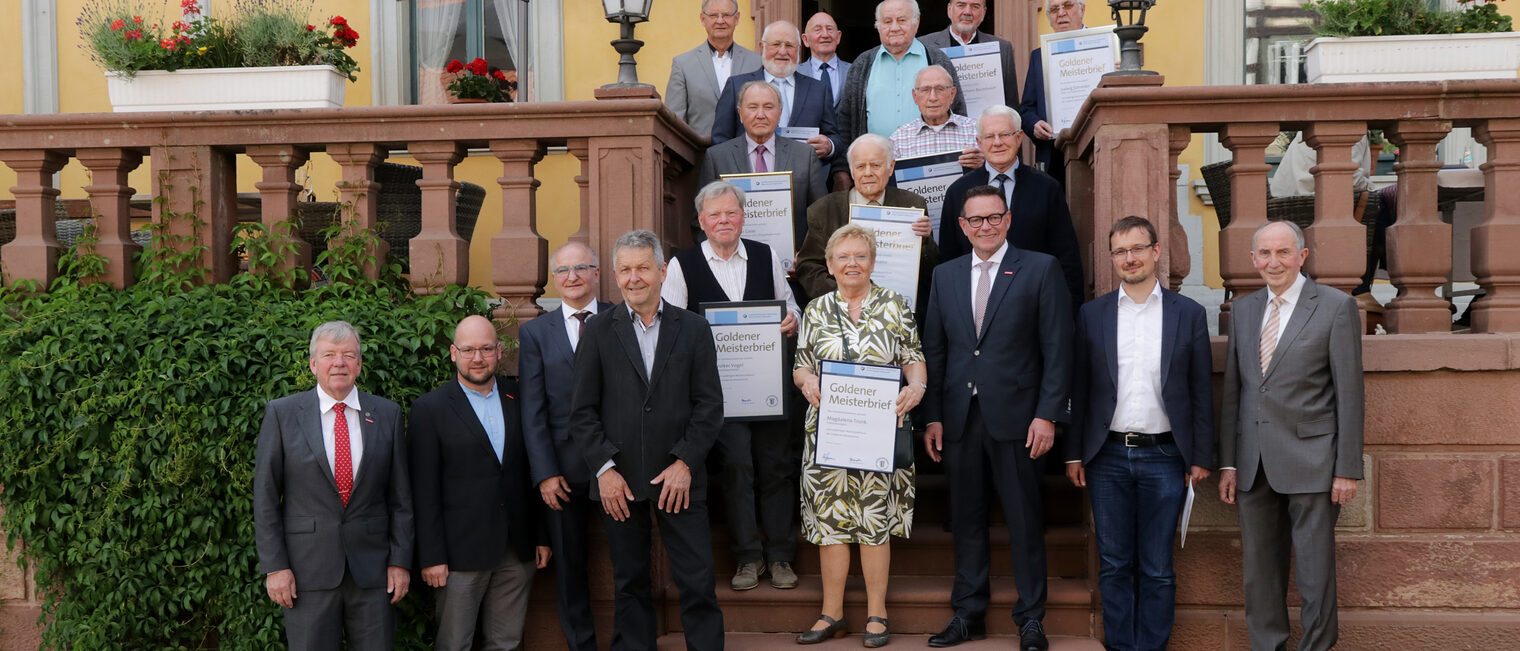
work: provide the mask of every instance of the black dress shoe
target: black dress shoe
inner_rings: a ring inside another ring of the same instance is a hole
[[[1028,619],[1021,627],[1020,636],[1021,640],[1020,645],[1021,651],[1045,651],[1050,647],[1040,620]]]
[[[970,640],[984,639],[986,635],[985,621],[979,620],[971,621],[957,616],[953,618],[943,631],[931,637],[928,642],[928,646],[934,648],[942,648],[954,646]]]
[[[844,618],[836,619],[821,613],[818,619],[828,624],[826,628],[805,631],[797,636],[796,643],[806,645],[817,644],[833,638],[840,637],[846,634],[846,622]]]
[[[890,642],[890,634],[888,621],[885,617],[869,616],[867,622],[876,622],[883,625],[883,631],[876,633],[865,631],[863,639],[863,646],[866,648],[877,648],[885,646]]]

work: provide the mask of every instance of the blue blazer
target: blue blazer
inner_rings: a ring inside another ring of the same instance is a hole
[[[1204,308],[1194,301],[1177,293],[1162,289],[1162,325],[1161,378],[1164,407],[1177,445],[1186,464],[1213,469],[1215,465],[1215,438],[1213,429],[1212,356]],[[1093,459],[1105,441],[1116,405],[1117,387],[1117,303],[1120,290],[1115,290],[1081,306],[1077,323],[1076,364],[1072,395],[1073,428],[1065,443],[1064,461],[1081,461],[1084,466]]]
[[[981,333],[974,330],[971,278],[972,254],[935,266],[922,343],[927,362],[929,390],[923,402],[926,422],[942,422],[945,440],[957,441],[964,432],[974,385],[978,388],[980,408],[992,439],[1006,442],[1025,441],[1029,424],[1035,417],[1066,422],[1071,362],[1071,311],[1068,292],[1056,259],[1043,253],[1018,249],[1010,244],[992,286]]]
[[[544,480],[562,474],[568,482],[577,483],[589,481],[593,475],[570,438],[571,399],[575,384],[574,367],[574,354],[558,310],[530,320],[521,326],[519,333],[519,365],[523,428],[532,481],[535,487]],[[612,309],[614,304],[598,301],[598,314]]]
[[[836,105],[830,84],[799,72],[794,74],[794,100],[790,119],[785,126],[818,128],[821,134],[833,141],[834,149],[833,156],[842,156],[846,146],[836,127]],[[764,81],[766,72],[762,69],[730,77],[718,101],[711,137],[713,146],[742,135],[742,128],[737,117],[737,92],[748,81]]]
[[[1036,149],[1036,162],[1050,164],[1054,148],[1054,141],[1038,139],[1034,134],[1034,125],[1039,121],[1048,120],[1045,102],[1045,90],[1043,78],[1042,48],[1035,48],[1031,53],[1019,110],[1023,130]]]

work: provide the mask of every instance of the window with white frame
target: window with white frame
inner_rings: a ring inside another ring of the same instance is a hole
[[[411,97],[416,104],[440,104],[449,101],[448,85],[457,74],[446,71],[450,62],[456,60],[466,64],[477,58],[485,58],[492,72],[503,70],[507,79],[504,90],[512,101],[524,101],[532,98],[533,63],[527,35],[528,0],[419,0],[411,4]]]

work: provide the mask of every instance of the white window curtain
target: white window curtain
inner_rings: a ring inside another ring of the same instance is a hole
[[[419,3],[416,13],[417,79],[417,104],[435,104],[446,103],[449,97],[446,88],[452,76],[443,69],[448,63],[449,54],[459,36],[461,15],[465,6],[465,2],[444,0]]]
[[[509,92],[515,101],[527,101],[532,98],[531,87],[533,69],[532,64],[525,55],[528,50],[524,41],[526,33],[521,29],[527,19],[528,4],[522,0],[491,0],[501,34],[511,60],[511,70],[507,72],[509,79],[518,83],[518,90]]]

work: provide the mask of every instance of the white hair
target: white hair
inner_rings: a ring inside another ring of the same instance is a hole
[[[981,125],[990,117],[1005,117],[1011,120],[1014,130],[1018,131],[1022,129],[1022,121],[1019,113],[1015,110],[1005,105],[995,104],[985,108],[979,116],[977,122],[978,133],[980,134]]]
[[[774,29],[783,28],[791,30],[795,36],[794,40],[800,47],[801,35],[801,30],[795,25],[788,21],[783,20],[779,20],[766,25],[762,32],[761,37],[761,41],[769,40],[768,37]]]
[[[1303,250],[1306,246],[1305,235],[1301,227],[1292,221],[1284,220],[1278,221],[1268,221],[1257,228],[1253,233],[1251,243],[1252,250],[1256,250],[1258,235],[1268,227],[1278,223],[1286,226],[1290,229],[1294,236],[1297,250]]]
[[[626,232],[617,239],[614,248],[614,265],[619,253],[626,248],[641,248],[651,250],[656,264],[664,265],[665,260],[661,244],[657,235],[648,229],[639,229]]]
[[[915,87],[926,72],[937,71],[945,75],[948,80],[954,85],[955,78],[949,71],[939,64],[930,64],[919,70],[916,74],[914,80]]]
[[[735,185],[726,181],[720,180],[709,183],[698,192],[694,201],[696,210],[698,214],[702,213],[707,202],[717,199],[725,195],[731,195],[735,197],[742,211],[745,200],[745,192]]]
[[[356,329],[346,321],[330,321],[317,326],[312,333],[309,345],[309,356],[314,359],[317,352],[317,345],[320,340],[326,340],[339,344],[352,338],[357,346],[361,343]]]
[[[702,0],[701,5],[699,10],[704,13],[707,12],[709,5],[715,2],[724,1],[730,2],[733,6],[736,12],[740,10],[738,0]]]
[[[580,248],[586,250],[589,254],[592,265],[599,265],[599,256],[595,249],[584,243],[577,241],[569,241],[556,249],[551,255],[549,259],[552,263],[558,260],[560,253],[573,248]]]
[[[877,4],[874,13],[875,24],[879,25],[882,19],[882,13],[885,5],[892,2],[902,2],[909,6],[912,20],[915,24],[919,23],[921,16],[921,11],[916,0],[884,0]]]
[[[896,157],[895,147],[891,141],[887,138],[878,134],[872,133],[866,133],[856,138],[851,144],[847,150],[847,162],[852,166],[855,161],[856,151],[860,146],[867,144],[876,146],[886,153],[889,159],[895,161]]]

